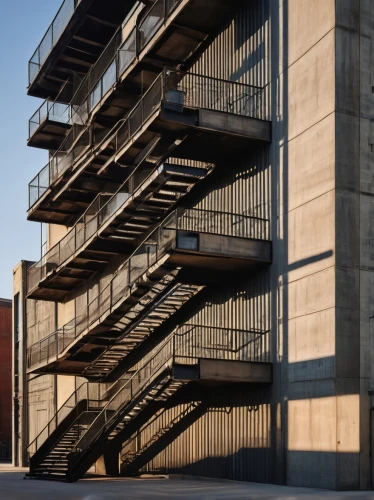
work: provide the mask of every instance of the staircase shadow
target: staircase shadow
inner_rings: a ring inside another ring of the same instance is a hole
[[[160,408],[154,408],[155,412],[147,422],[140,426],[138,431],[125,441],[121,451],[121,462],[120,476],[132,476],[145,471],[153,473],[178,473],[201,474],[201,470],[208,468],[219,472],[212,473],[212,477],[227,477],[227,463],[236,459],[232,456],[212,457],[208,459],[209,464],[203,464],[199,461],[178,469],[154,468],[152,461],[188,429],[200,419],[209,412],[216,413],[230,414],[234,407],[246,407],[249,414],[258,411],[259,406],[270,400],[270,392],[263,387],[251,385],[250,391],[247,384],[214,384],[209,384],[205,386],[192,382],[182,388]],[[266,453],[270,454],[270,449],[257,449],[242,448],[235,453],[237,460],[245,460],[241,463],[249,463],[245,458],[248,454],[253,461],[253,453],[261,455],[262,461]]]

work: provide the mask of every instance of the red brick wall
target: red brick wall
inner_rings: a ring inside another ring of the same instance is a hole
[[[0,300],[0,444],[4,442],[8,444],[9,454],[11,449],[12,421],[12,348],[12,312],[11,303],[10,305]]]

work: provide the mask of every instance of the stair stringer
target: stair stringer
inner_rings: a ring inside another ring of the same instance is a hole
[[[127,426],[129,421],[136,420],[138,414],[145,410],[143,408],[148,406],[149,402],[146,398],[150,392],[156,390],[155,399],[170,382],[172,375],[171,369],[163,367],[155,377],[153,377],[151,383],[146,386],[135,399],[132,399],[129,403],[118,410],[112,417],[106,428],[104,428],[90,446],[80,454],[75,452],[71,453],[69,458],[70,462],[71,473],[68,482],[74,482],[80,479],[85,472],[104,454],[108,446],[114,444],[116,438]],[[136,406],[141,408],[134,417],[127,421],[125,419]]]

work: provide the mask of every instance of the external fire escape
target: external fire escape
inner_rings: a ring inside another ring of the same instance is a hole
[[[66,402],[30,446],[30,476],[74,481],[80,478],[100,456],[127,443],[130,451],[122,456],[123,472],[136,472],[171,428],[175,430],[202,413],[205,404],[194,403],[194,388],[236,383],[259,384],[272,382],[268,332],[254,329],[246,331],[183,324],[154,346],[155,334],[204,288],[216,285],[223,279],[235,280],[257,267],[271,264],[270,221],[255,216],[185,207],[184,198],[192,199],[196,184],[216,172],[223,160],[231,162],[246,149],[271,142],[271,131],[266,102],[266,89],[200,75],[187,71],[234,6],[222,0],[158,0],[141,4],[129,0],[108,19],[108,4],[98,0],[65,1],[58,15],[31,61],[29,94],[50,97],[30,120],[29,144],[51,150],[49,162],[29,184],[29,220],[71,226],[65,237],[28,271],[27,298],[63,302],[70,299],[74,291],[120,256],[128,256],[96,298],[75,313],[73,320],[27,348],[27,372],[79,375],[89,379]],[[135,453],[130,450],[133,438],[159,408],[182,391],[190,395],[192,406]],[[52,37],[47,49],[45,39],[52,28]],[[102,394],[103,382],[113,384]],[[130,362],[135,352],[142,361]],[[96,31],[90,26],[97,21],[101,27]]]
[[[128,378],[118,380],[102,397],[98,397],[98,388],[96,383],[85,383],[72,395],[40,434],[29,446],[30,460],[30,475],[34,477],[52,477],[73,481],[79,479],[98,458],[110,448],[130,440],[134,434],[160,407],[160,403],[173,396],[184,387],[192,390],[195,384],[242,383],[266,384],[271,382],[271,365],[268,361],[267,340],[263,332],[250,332],[204,327],[186,324],[175,331],[164,340],[158,348],[145,358],[138,369]],[[252,357],[257,361],[241,361]],[[127,456],[126,467],[131,462]]]

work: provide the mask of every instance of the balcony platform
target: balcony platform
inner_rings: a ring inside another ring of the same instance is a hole
[[[111,346],[118,347],[114,364],[104,359],[102,365],[96,365],[92,378],[104,375],[100,371],[106,364],[113,369],[132,350],[144,340],[174,312],[170,305],[174,302],[181,306],[193,296],[201,287],[221,282],[224,276],[231,280],[238,279],[260,265],[268,265],[271,261],[271,243],[265,240],[251,239],[192,231],[180,230],[166,230],[169,236],[165,236],[165,226],[161,226],[132,256],[95,301],[92,305],[88,305],[82,315],[78,312],[74,321],[44,340],[31,347],[28,358],[30,372],[49,372],[81,374],[85,370]],[[187,287],[184,291],[186,298],[165,296],[167,288],[176,282],[182,283]],[[154,311],[150,304],[157,300],[159,309]],[[157,234],[158,248],[150,249]],[[133,321],[141,321],[140,330],[135,328]],[[167,299],[172,303],[161,304]],[[148,311],[144,317],[144,307]]]
[[[72,85],[66,85],[67,80],[76,73],[82,78],[98,59],[126,15],[135,4],[135,0],[128,0],[121,2],[117,0],[108,0],[104,3],[100,0],[65,0],[59,11],[29,63],[29,81],[28,94],[35,97],[46,98],[53,100],[58,96],[61,102],[69,103],[72,96]]]
[[[57,150],[61,145],[71,127],[71,123],[65,123],[46,116],[38,126],[32,132],[27,142],[27,145],[33,147],[49,150]]]
[[[263,92],[232,82],[224,82],[195,75],[178,76],[175,82],[174,74],[170,77],[162,74],[130,113],[125,121],[114,127],[102,141],[94,145],[60,176],[43,188],[40,195],[28,210],[28,220],[65,224],[84,210],[93,200],[98,192],[104,192],[109,182],[114,185],[127,177],[132,168],[144,160],[155,163],[171,155],[175,157],[214,163],[218,163],[239,158],[251,148],[267,145],[271,142],[271,123],[262,117],[267,113],[263,109]],[[208,96],[210,92],[209,86],[223,85],[215,101],[209,103]],[[228,88],[237,98],[234,106],[227,100]],[[30,183],[30,189],[38,189],[38,183],[35,179],[36,187]],[[170,90],[165,91],[166,84]]]

